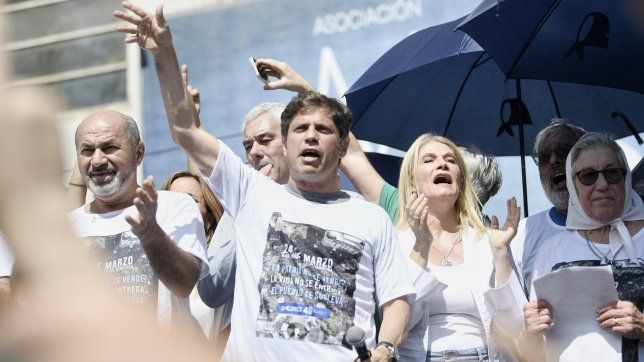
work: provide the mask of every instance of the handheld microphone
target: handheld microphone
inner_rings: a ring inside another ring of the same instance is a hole
[[[353,346],[358,354],[359,361],[364,361],[368,360],[371,356],[371,352],[367,348],[365,344],[365,334],[364,330],[357,326],[353,326],[348,329],[346,333],[345,338],[348,343]]]

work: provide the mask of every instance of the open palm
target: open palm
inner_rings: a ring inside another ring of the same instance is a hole
[[[516,234],[517,233],[518,221],[520,217],[520,209],[517,205],[515,197],[507,200],[506,204],[507,208],[507,214],[505,223],[503,229],[489,229],[490,243],[494,249],[504,249],[508,247],[511,241]]]
[[[123,25],[118,27],[118,31],[124,33],[128,34],[125,39],[125,43],[137,43],[142,48],[150,51],[155,54],[161,52],[172,44],[172,36],[167,22],[163,14],[163,5],[158,5],[154,15],[147,12],[143,9],[128,2],[124,2],[123,6],[131,12],[114,11],[114,16],[129,23],[129,25]]]

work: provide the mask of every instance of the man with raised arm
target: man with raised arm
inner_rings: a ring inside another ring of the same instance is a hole
[[[355,356],[344,340],[345,331],[354,324],[367,331],[367,346],[372,349],[372,361],[386,361],[396,357],[396,345],[400,343],[409,311],[407,297],[415,293],[407,275],[401,253],[395,243],[392,224],[383,210],[359,198],[352,198],[339,190],[338,165],[348,146],[347,136],[351,120],[349,111],[338,101],[316,93],[301,94],[288,104],[282,115],[281,136],[291,180],[287,186],[277,184],[256,171],[245,166],[231,150],[214,137],[195,127],[192,100],[185,92],[167,23],[159,5],[154,16],[125,1],[129,13],[115,12],[115,16],[135,25],[121,26],[120,31],[127,33],[126,42],[136,43],[153,53],[171,131],[175,142],[184,149],[206,178],[228,213],[233,217],[238,236],[236,284],[231,336],[224,357],[231,360],[306,360],[313,356],[328,360],[352,360]],[[383,319],[377,347],[372,316],[375,310],[374,291],[383,311]]]
[[[137,186],[137,167],[142,161],[145,149],[136,124],[130,117],[115,111],[108,110],[93,113],[80,123],[76,131],[76,146],[79,169],[88,188],[94,195],[93,201],[72,211],[70,215],[70,220],[94,258],[99,269],[105,273],[128,303],[142,305],[156,313],[157,318],[162,325],[169,326],[171,321],[187,320],[190,316],[188,296],[200,276],[206,274],[205,235],[200,213],[196,203],[186,194],[155,190],[151,176],[144,181],[142,187]]]

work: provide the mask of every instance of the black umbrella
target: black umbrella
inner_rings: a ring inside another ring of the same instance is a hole
[[[644,63],[644,21],[635,15],[635,5],[638,0],[485,0],[459,25],[459,29],[467,33],[479,43],[493,58],[507,77],[523,79],[541,79],[597,85],[623,89],[644,93],[644,73],[641,68]]]
[[[523,183],[524,209],[526,216],[528,211],[525,165],[526,145],[532,145],[536,134],[554,117],[565,117],[587,130],[602,131],[621,137],[633,134],[635,130],[628,127],[623,119],[641,119],[644,115],[644,96],[633,92],[583,85],[531,80],[507,80],[493,60],[467,35],[454,29],[463,19],[422,30],[401,41],[384,55],[361,76],[345,95],[354,117],[353,131],[357,138],[400,149],[405,151],[416,137],[427,131],[446,136],[461,145],[475,145],[484,152],[499,156],[521,156]]]

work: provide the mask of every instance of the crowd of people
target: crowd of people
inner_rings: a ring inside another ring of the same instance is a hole
[[[364,344],[372,361],[448,361],[589,360],[597,347],[611,360],[644,361],[644,203],[631,186],[631,173],[621,148],[607,135],[587,131],[558,118],[538,133],[533,152],[545,194],[554,207],[523,219],[515,198],[508,199],[505,223],[483,213],[483,206],[500,188],[502,177],[495,159],[474,149],[461,148],[447,138],[428,133],[419,136],[405,153],[397,186],[388,184],[371,164],[351,131],[351,112],[339,101],[321,94],[286,63],[269,59],[256,60],[257,69],[274,78],[264,89],[295,92],[289,104],[263,103],[252,108],[243,119],[242,132],[247,165],[226,144],[201,128],[199,92],[188,84],[187,66],[180,66],[162,6],[152,14],[126,1],[113,15],[126,23],[118,27],[128,43],[134,43],[153,56],[172,140],[186,153],[188,168],[171,174],[158,191],[151,176],[138,185],[138,170],[147,149],[133,118],[110,109],[93,112],[80,123],[75,134],[77,162],[65,195],[57,188],[58,146],[51,138],[56,107],[51,96],[35,92],[0,89],[0,150],[11,152],[27,139],[39,147],[0,161],[0,167],[13,170],[0,177],[0,273],[0,317],[4,326],[0,332],[0,358],[76,360],[127,359],[264,361],[289,360],[352,361],[357,355],[345,334],[356,325],[365,332]],[[545,299],[536,291],[535,282],[560,270],[582,267],[610,267],[617,295],[609,304],[597,305],[595,315],[585,316],[607,347],[598,347],[583,338],[567,338],[562,356],[551,356],[556,318],[555,301]],[[351,180],[357,192],[340,190],[340,170]],[[8,80],[7,66],[0,68],[0,81]]]

